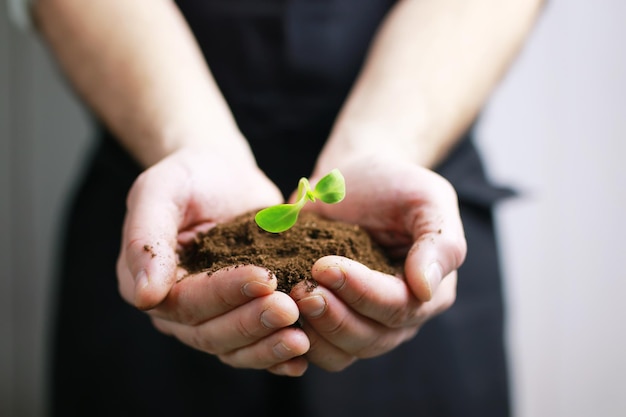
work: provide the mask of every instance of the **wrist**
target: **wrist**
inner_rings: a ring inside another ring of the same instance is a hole
[[[432,152],[415,137],[394,132],[390,129],[373,124],[366,123],[357,125],[344,125],[334,130],[319,157],[312,177],[316,177],[318,173],[322,175],[334,168],[341,168],[356,160],[374,160],[383,159],[428,166],[434,158]]]
[[[247,142],[236,126],[227,126],[227,123],[222,123],[223,126],[212,125],[214,126],[192,127],[194,123],[182,123],[178,125],[183,127],[169,127],[163,126],[157,131],[147,133],[139,140],[121,140],[127,147],[129,152],[145,167],[151,166],[170,155],[182,151],[203,153],[207,152],[218,155],[228,160],[238,160],[243,163],[248,162],[255,165],[255,159]]]

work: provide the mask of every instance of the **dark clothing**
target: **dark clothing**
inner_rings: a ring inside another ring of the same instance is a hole
[[[119,295],[115,273],[126,194],[140,169],[107,132],[103,133],[69,216],[58,295],[54,344],[52,389],[53,416],[151,416],[288,416],[311,417],[357,416],[504,417],[508,415],[508,387],[503,342],[503,305],[491,210],[494,202],[507,193],[488,184],[469,134],[438,169],[458,190],[469,249],[467,260],[460,269],[457,302],[450,310],[428,322],[414,339],[382,357],[360,361],[341,373],[328,373],[312,366],[302,378],[277,377],[263,371],[237,370],[154,330],[147,316],[125,303]],[[361,64],[374,31],[393,2],[385,0],[213,0],[182,0],[178,3],[189,22],[244,135],[249,139],[260,166],[288,195],[296,178],[308,175]]]
[[[185,15],[200,45],[212,72],[235,116],[244,135],[254,147],[259,165],[269,177],[275,179],[281,189],[291,191],[293,179],[309,175],[313,164],[329,133],[332,124],[359,70],[374,32],[393,1],[383,0],[179,0],[178,4]]]

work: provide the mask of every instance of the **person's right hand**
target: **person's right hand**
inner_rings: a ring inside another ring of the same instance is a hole
[[[277,374],[297,376],[305,372],[308,362],[301,356],[309,350],[309,340],[302,330],[290,326],[298,320],[298,306],[287,294],[276,292],[276,278],[266,270],[257,266],[226,268],[209,275],[202,273],[188,276],[178,266],[176,251],[180,244],[189,241],[197,233],[245,212],[283,202],[281,194],[250,158],[204,149],[180,149],[138,176],[129,193],[120,253],[117,264],[118,281],[121,294],[126,301],[149,314],[155,327],[164,333],[174,336],[187,345],[217,356],[223,362],[234,367],[264,369]]]
[[[380,153],[373,156],[345,156],[339,168],[345,177],[347,193],[343,202],[334,205],[312,204],[306,208],[328,218],[359,225],[393,256],[404,261],[403,276],[392,276],[373,270],[353,260],[336,256],[327,256],[318,260],[312,267],[312,276],[319,285],[311,290],[299,283],[290,294],[298,303],[302,314],[301,323],[312,345],[306,356],[309,362],[330,371],[341,371],[359,359],[376,357],[387,353],[414,337],[425,322],[448,309],[456,298],[457,270],[464,261],[467,249],[463,226],[459,211],[457,194],[450,183],[434,172],[411,162],[385,156]],[[311,175],[313,185],[322,175]]]

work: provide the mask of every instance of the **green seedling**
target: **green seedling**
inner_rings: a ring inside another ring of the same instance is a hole
[[[345,181],[343,176],[338,169],[333,169],[332,171],[320,179],[313,190],[307,178],[301,178],[298,185],[297,200],[295,203],[287,204],[280,204],[263,209],[256,214],[255,219],[258,226],[267,231],[273,233],[280,233],[289,229],[296,223],[299,214],[307,201],[314,202],[318,199],[327,204],[334,204],[342,201],[345,195]]]

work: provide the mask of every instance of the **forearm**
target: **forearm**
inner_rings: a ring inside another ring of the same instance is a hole
[[[378,155],[385,153],[392,157],[408,160],[432,168],[442,159],[475,118],[488,97],[519,50],[534,22],[541,5],[542,0],[404,0],[399,2],[384,21],[373,43],[363,68],[340,114],[318,163],[317,171],[322,172],[336,166],[348,155]]]
[[[34,5],[33,12],[37,26],[53,51],[62,69],[77,92],[94,112],[112,131],[135,158],[146,167],[184,146],[212,146],[216,149],[243,154],[247,159],[252,157],[245,141],[239,132],[227,106],[206,65],[190,31],[174,3],[168,0],[39,0]]]

